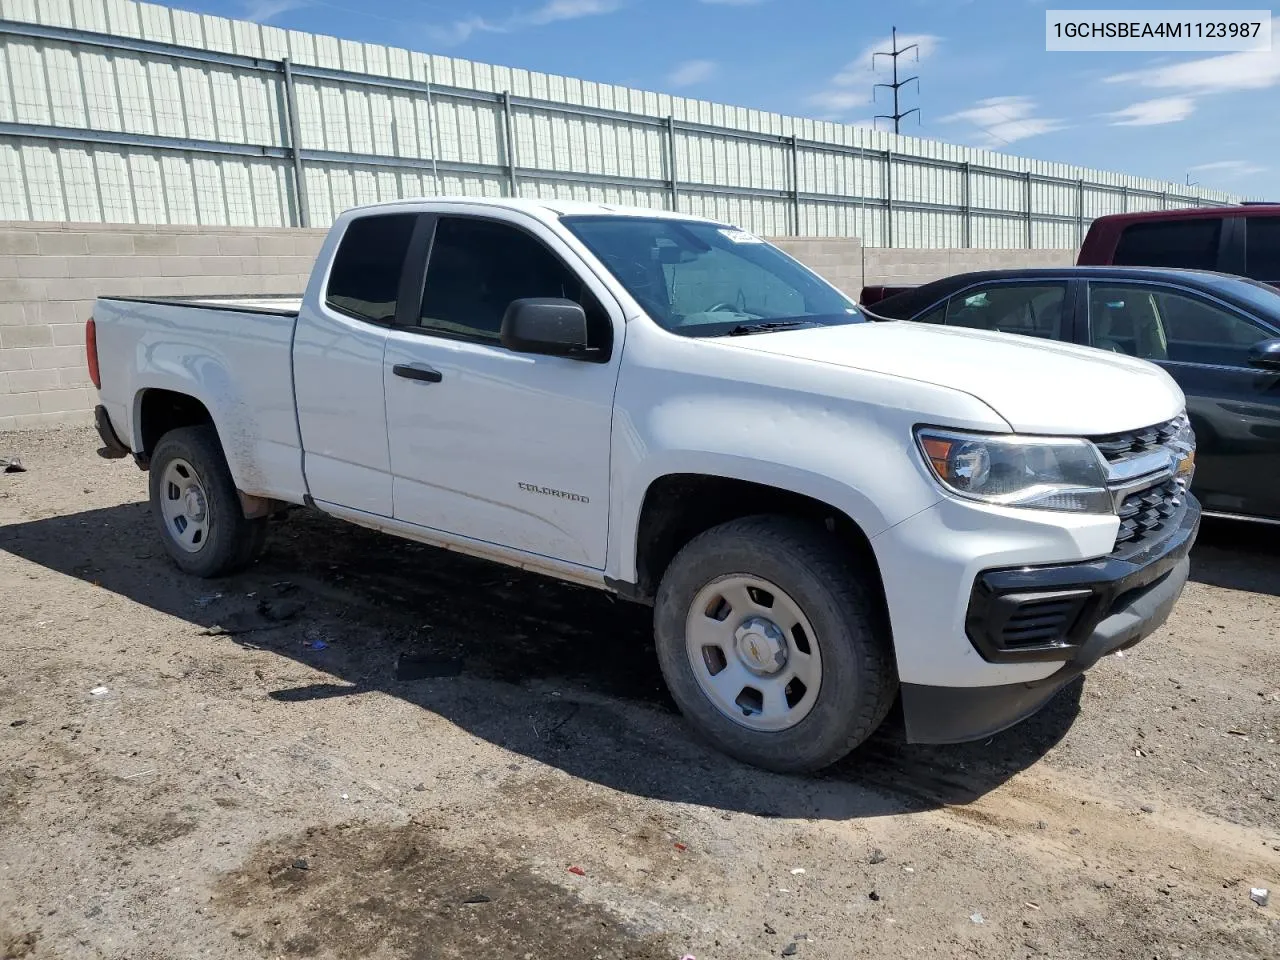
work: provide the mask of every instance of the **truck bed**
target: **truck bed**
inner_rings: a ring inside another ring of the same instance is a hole
[[[278,295],[231,295],[151,297],[118,296],[100,298],[104,300],[145,303],[173,306],[198,307],[209,309],[296,317],[300,310],[303,294]]]

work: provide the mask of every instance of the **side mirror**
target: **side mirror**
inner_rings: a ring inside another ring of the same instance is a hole
[[[557,298],[521,298],[511,302],[504,313],[500,330],[500,342],[509,349],[517,352],[588,359],[586,314],[582,306],[570,300]]]
[[[1280,338],[1264,340],[1256,343],[1249,349],[1248,362],[1250,366],[1266,369],[1280,371]]]

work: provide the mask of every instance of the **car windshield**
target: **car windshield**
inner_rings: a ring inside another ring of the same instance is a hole
[[[1241,277],[1212,275],[1203,281],[1213,291],[1242,305],[1246,305],[1256,311],[1259,318],[1273,326],[1280,325],[1280,290],[1264,283]]]
[[[724,336],[809,326],[825,326],[861,322],[865,319],[854,302],[780,250],[743,230],[708,222],[624,216],[566,216],[561,221],[595,254],[653,319],[666,329],[685,336]]]

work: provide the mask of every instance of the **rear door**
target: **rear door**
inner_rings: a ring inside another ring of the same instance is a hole
[[[1154,361],[1170,373],[1186,393],[1188,412],[1197,435],[1197,471],[1193,488],[1208,510],[1280,519],[1280,388],[1280,373],[1249,367],[1247,360],[1250,345],[1280,335],[1264,323],[1222,303],[1188,290],[1134,281],[1090,281],[1088,299],[1088,336],[1093,346]]]
[[[389,518],[392,514],[392,488],[387,444],[383,365],[388,330],[395,321],[410,243],[419,214],[391,213],[354,218],[343,233],[318,297],[306,297],[296,328],[293,355],[296,402],[308,489],[314,500]]]
[[[383,367],[395,518],[420,526],[595,569],[604,567],[608,525],[609,459],[613,402],[624,326],[620,307],[598,280],[583,268],[570,248],[539,223],[514,212],[494,211],[483,216],[442,215],[433,220],[425,278],[413,317],[390,333]],[[500,323],[510,301],[525,297],[564,297],[582,303],[588,315],[590,345],[598,348],[599,362],[513,352],[500,344]]]

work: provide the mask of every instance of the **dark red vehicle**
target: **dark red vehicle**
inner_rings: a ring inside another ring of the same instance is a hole
[[[1194,208],[1108,215],[1093,221],[1078,256],[1078,265],[1103,266],[1144,266],[1208,270],[1243,276],[1280,287],[1280,204],[1269,203],[1227,207]]]

